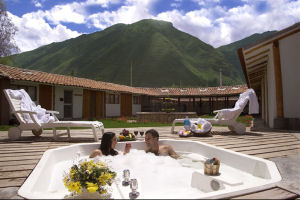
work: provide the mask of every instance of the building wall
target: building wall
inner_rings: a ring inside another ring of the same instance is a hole
[[[120,104],[106,104],[106,117],[114,117],[121,116],[120,108]]]
[[[81,88],[74,88],[73,91],[73,118],[78,119],[82,118],[82,113],[83,97],[83,89]]]
[[[283,96],[283,100],[284,118],[300,118],[300,93],[299,87],[297,83],[299,83],[300,67],[300,58],[299,54],[300,50],[300,32],[292,35],[281,40],[279,44],[280,50],[280,56],[282,76]]]
[[[132,107],[132,115],[134,115],[135,117],[136,113],[137,112],[141,112],[141,104],[133,104]]]
[[[71,118],[82,118],[82,113],[83,95],[83,89],[81,88],[68,87],[60,86],[56,86],[55,89],[55,110],[59,112],[58,118],[60,119],[64,118],[64,100],[63,102],[64,95],[64,90],[72,90],[73,92],[73,107],[72,105],[73,111],[73,117]]]

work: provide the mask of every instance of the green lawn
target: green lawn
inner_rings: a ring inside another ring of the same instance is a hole
[[[105,128],[125,128],[144,127],[155,127],[168,126],[172,126],[172,123],[166,123],[146,122],[134,122],[130,123],[126,121],[129,120],[133,120],[136,118],[126,118],[122,117],[124,118],[113,118],[99,119],[104,125]],[[240,116],[237,121],[240,122],[244,123],[249,127],[253,118],[254,117],[247,115],[243,115],[245,116]],[[3,125],[1,125],[0,127],[0,131],[8,131],[9,128],[13,126]],[[215,116],[213,115],[202,115],[201,118],[212,118]],[[85,129],[87,128],[82,128],[74,127],[70,129]],[[183,126],[183,123],[177,123],[176,126]],[[66,128],[57,128],[58,130],[62,130]],[[221,126],[219,125],[212,125],[215,126]]]

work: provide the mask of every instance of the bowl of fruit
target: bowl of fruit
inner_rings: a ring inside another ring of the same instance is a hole
[[[132,133],[128,131],[130,130],[124,129],[123,129],[118,138],[118,141],[135,141],[136,139],[135,135]]]

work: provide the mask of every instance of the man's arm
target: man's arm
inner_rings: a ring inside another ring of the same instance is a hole
[[[174,150],[172,147],[173,146],[168,146],[168,151],[169,149],[168,153],[169,151],[169,156],[171,156],[171,157],[176,159],[180,157]]]

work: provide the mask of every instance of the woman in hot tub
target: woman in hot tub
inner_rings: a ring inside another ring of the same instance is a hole
[[[115,150],[115,146],[117,143],[117,141],[116,134],[112,132],[105,132],[103,135],[99,149],[96,149],[91,153],[90,158],[93,158],[97,156],[103,156],[103,155],[107,156],[109,155],[114,156],[119,154],[119,152]],[[123,155],[129,153],[131,146],[131,144],[130,143],[126,143]]]

